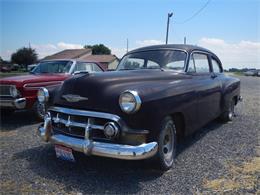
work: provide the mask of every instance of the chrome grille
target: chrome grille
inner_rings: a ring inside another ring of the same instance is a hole
[[[65,113],[55,110],[51,110],[50,108],[50,111],[54,133],[56,133],[68,135],[75,137],[85,139],[83,138],[91,139],[95,139],[97,135],[99,139],[100,138],[105,138],[104,133],[103,135],[104,125],[111,120],[107,120],[109,119],[96,118],[92,116],[88,116],[76,115],[76,113],[71,114],[69,113]]]
[[[11,85],[0,85],[0,96],[11,96],[10,91],[10,89]]]

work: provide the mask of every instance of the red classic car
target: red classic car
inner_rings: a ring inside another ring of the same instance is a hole
[[[72,75],[82,71],[87,72],[99,72],[104,71],[101,65],[95,62],[90,62],[75,60],[50,60],[46,61],[42,61],[27,75],[8,77],[0,79],[0,107],[2,112],[9,114],[16,110],[21,109],[33,110],[37,115],[38,119],[43,117],[41,105],[37,100],[37,92],[40,87],[53,86],[59,85],[63,83],[63,81]]]

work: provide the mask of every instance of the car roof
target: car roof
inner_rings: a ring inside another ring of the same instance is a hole
[[[47,60],[40,60],[40,62],[44,62],[59,61],[68,61],[79,62],[94,63],[99,64],[97,62],[84,60],[78,59],[51,59]]]
[[[160,45],[156,45],[148,46],[136,49],[129,52],[129,53],[133,53],[135,52],[151,50],[164,49],[178,49],[183,50],[189,52],[191,52],[195,50],[203,51],[208,52],[214,54],[214,53],[209,50],[199,46],[183,44],[164,44]]]

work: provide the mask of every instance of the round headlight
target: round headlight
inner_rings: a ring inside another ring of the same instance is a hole
[[[40,103],[47,102],[49,98],[49,93],[47,89],[43,87],[39,89],[37,95],[38,100]]]
[[[19,96],[21,94],[19,92],[15,86],[12,86],[9,88],[11,96],[15,98]]]
[[[119,99],[119,103],[121,110],[129,114],[131,113],[135,113],[136,112],[140,109],[141,105],[141,100],[137,92],[135,91],[133,91],[127,90],[120,95]]]

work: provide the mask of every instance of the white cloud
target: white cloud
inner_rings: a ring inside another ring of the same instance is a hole
[[[0,52],[0,54],[1,58],[5,60],[9,60],[13,52],[12,50],[4,50],[6,51]]]
[[[108,48],[112,51],[110,52],[115,55],[119,58],[123,57],[124,54],[126,54],[126,48],[115,48],[112,47]]]
[[[142,40],[136,41],[136,44],[140,47],[148,46],[153,45],[165,44],[164,43],[164,42],[160,40],[156,40],[153,39],[149,40]]]
[[[60,41],[57,45],[58,48],[63,49],[82,49],[83,47],[83,45],[77,44],[73,44],[61,42]]]
[[[227,69],[232,67],[239,68],[247,67],[258,68],[260,69],[260,42],[245,41],[243,40],[239,42],[235,43],[229,43],[222,39],[212,38],[202,38],[198,41],[198,45],[209,49],[218,55],[222,62],[225,69]],[[83,45],[63,42],[60,42],[55,44],[31,44],[31,47],[34,48],[39,55],[39,59],[52,54],[56,53],[65,49],[76,49],[83,48]],[[150,39],[152,40],[140,40],[136,41],[133,47],[129,48],[129,51],[139,47],[147,46],[151,45],[164,44],[164,42],[160,40]],[[126,52],[126,48],[110,47],[112,53],[121,58]],[[11,55],[16,50],[5,50],[0,53],[1,57],[6,60],[9,60]]]
[[[211,50],[212,52],[216,53],[221,60],[223,64],[224,68],[232,68],[230,67],[239,68],[247,67],[252,68],[259,68],[260,70],[260,42],[245,41],[243,40],[237,43],[229,43],[221,39],[211,38],[203,38],[199,40],[198,44],[201,46]]]
[[[56,53],[65,49],[79,49],[83,48],[83,45],[77,44],[68,43],[62,42],[60,42],[56,44],[31,44],[31,47],[36,50],[36,51],[38,54],[38,58],[41,59],[49,55]],[[0,56],[4,59],[6,60],[10,60],[11,54],[16,51],[14,50],[15,51],[8,50],[1,52]]]
[[[78,44],[74,44],[62,42],[60,42],[56,44],[41,44],[43,45],[33,44],[30,46],[35,49],[36,49],[36,51],[39,55],[39,59],[40,59],[49,55],[56,53],[65,49],[79,49],[83,48],[83,45]]]

